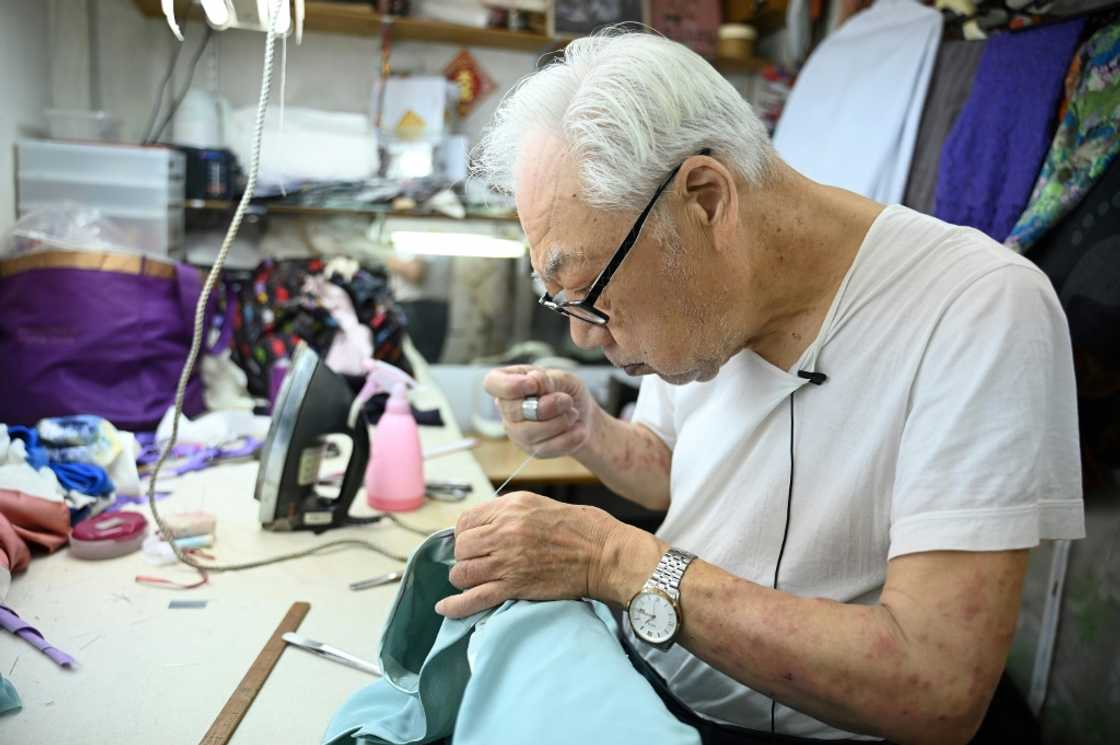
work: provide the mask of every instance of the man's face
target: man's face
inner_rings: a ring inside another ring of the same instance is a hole
[[[601,347],[609,362],[633,375],[656,374],[673,384],[712,379],[729,354],[727,319],[715,310],[726,306],[720,287],[709,281],[709,273],[704,266],[703,236],[671,235],[668,241],[658,241],[652,215],[638,240],[595,305],[611,317],[607,327],[597,327],[577,319],[569,319],[573,341],[582,348]],[[568,299],[582,298],[631,228],[637,214],[608,212],[589,207],[580,200],[577,170],[556,139],[542,137],[526,141],[518,175],[517,209],[531,247],[531,262],[552,295],[562,290]]]

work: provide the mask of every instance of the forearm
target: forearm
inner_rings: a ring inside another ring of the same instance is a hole
[[[588,440],[573,456],[596,475],[606,486],[619,495],[648,509],[662,511],[668,509],[670,490],[670,472],[672,452],[662,440],[644,426],[619,420],[606,414],[602,409],[595,406]]]
[[[683,626],[677,642],[713,667],[748,686],[806,714],[846,730],[880,736],[899,743],[966,743],[987,705],[992,669],[968,658],[966,649],[943,643],[936,645],[923,634],[905,634],[888,605],[864,606],[796,596],[741,579],[699,559],[688,569],[681,586]],[[628,537],[621,542],[612,538],[604,552],[608,569],[599,598],[623,608],[650,575],[666,545],[655,538],[624,525]]]

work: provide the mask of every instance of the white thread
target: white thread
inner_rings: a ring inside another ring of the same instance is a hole
[[[494,492],[491,498],[495,498],[499,496],[501,491],[518,475],[520,474],[529,463],[532,460],[538,455],[539,449],[535,449],[527,457],[514,471]]]

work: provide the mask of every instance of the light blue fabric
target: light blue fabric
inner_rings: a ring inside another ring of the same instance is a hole
[[[600,742],[666,745],[700,745],[698,732],[674,718],[645,679],[632,666],[618,640],[617,629],[605,605],[591,601],[509,602],[464,620],[444,619],[434,612],[435,601],[458,591],[446,580],[453,557],[453,533],[449,529],[431,537],[413,554],[382,638],[381,660],[386,676],[354,694],[336,715],[324,735],[324,745],[409,745],[432,742],[453,734],[456,745],[541,745]]]
[[[0,676],[0,715],[18,712],[22,707],[22,702],[16,690],[11,682]]]

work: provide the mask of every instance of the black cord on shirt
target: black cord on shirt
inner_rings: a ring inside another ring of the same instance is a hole
[[[781,564],[788,538],[793,490],[794,474],[794,427],[795,423],[794,410],[794,399],[796,391],[790,394],[790,429],[789,452],[789,472],[785,521],[783,537],[775,567],[772,586],[774,590],[778,590],[778,578]],[[776,703],[775,699],[771,698],[770,727],[771,734],[775,734],[775,717]]]

